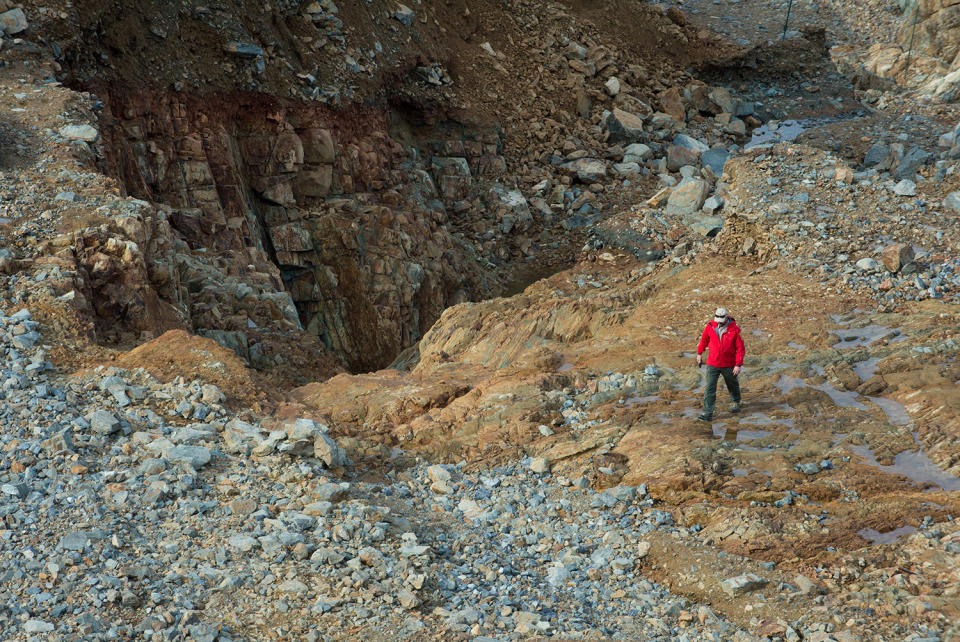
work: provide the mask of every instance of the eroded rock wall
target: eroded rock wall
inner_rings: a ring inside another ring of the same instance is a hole
[[[169,206],[168,220],[192,248],[224,255],[226,272],[244,272],[239,258],[253,251],[271,257],[296,305],[302,325],[356,369],[377,368],[389,363],[399,351],[415,342],[448,305],[497,293],[499,284],[475,258],[472,247],[458,239],[455,229],[483,217],[475,204],[487,184],[506,170],[496,131],[470,132],[453,140],[431,141],[422,148],[402,145],[391,136],[384,111],[332,112],[245,96],[198,100],[171,95],[111,97],[107,141],[109,169],[133,195]],[[502,219],[509,206],[491,212]]]
[[[914,0],[907,5],[897,40],[905,47],[909,47],[913,34],[913,49],[916,54],[937,58],[955,68],[960,64],[960,4],[960,0]],[[913,27],[915,11],[918,11],[915,32]]]

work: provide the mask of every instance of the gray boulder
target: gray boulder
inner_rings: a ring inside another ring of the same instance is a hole
[[[717,177],[722,175],[725,165],[729,157],[729,152],[724,148],[718,147],[707,150],[701,154],[701,163],[712,170]]]
[[[582,182],[589,184],[598,182],[606,176],[606,166],[604,162],[596,159],[582,158],[564,164],[562,167]]]
[[[19,8],[16,8],[0,13],[0,34],[14,35],[22,32],[28,29],[29,25],[23,10]]]
[[[97,434],[108,435],[119,431],[121,426],[119,421],[114,415],[107,411],[103,410],[98,410],[87,414],[84,418],[90,425],[91,430]]]
[[[343,467],[347,462],[346,454],[343,448],[339,447],[333,439],[323,433],[316,434],[314,445],[314,457],[321,460],[329,468],[336,468]]]
[[[624,142],[636,142],[642,134],[643,130],[643,119],[637,115],[615,108],[612,112],[608,114],[604,122],[604,125],[610,135],[608,140],[613,143]]]
[[[666,209],[667,214],[678,215],[690,215],[699,211],[706,200],[710,187],[706,180],[695,178],[686,178],[673,189],[668,199]]]

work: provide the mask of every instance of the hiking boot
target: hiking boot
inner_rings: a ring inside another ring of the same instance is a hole
[[[740,411],[741,407],[740,403],[736,402],[731,404],[729,408],[729,409],[731,413],[737,413]]]
[[[704,413],[699,415],[695,418],[699,421],[706,422],[711,422],[712,420],[712,415],[709,415]]]

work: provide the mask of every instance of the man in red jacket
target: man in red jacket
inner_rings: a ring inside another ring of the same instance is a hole
[[[708,350],[706,387],[704,396],[703,411],[696,419],[703,421],[711,421],[713,416],[718,379],[722,375],[731,397],[730,411],[734,413],[739,412],[741,397],[739,383],[737,378],[742,368],[745,352],[745,348],[739,328],[733,318],[729,316],[725,308],[720,307],[715,310],[714,320],[706,325],[697,348],[697,362],[698,368],[702,363],[702,355],[705,349]]]

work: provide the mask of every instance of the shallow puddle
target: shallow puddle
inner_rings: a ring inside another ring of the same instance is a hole
[[[899,333],[900,332],[886,326],[878,325],[869,325],[859,328],[855,328],[835,330],[829,331],[841,340],[832,346],[835,349],[847,349],[856,347],[867,346],[878,340],[889,337],[893,342],[907,338]]]
[[[807,345],[799,343],[791,341],[787,345],[791,348],[797,350],[805,350]]]
[[[743,441],[763,438],[772,434],[772,431],[754,430],[738,430],[736,439],[739,441]]]
[[[795,364],[778,361],[773,361],[765,366],[765,369],[771,372],[771,373],[775,373],[795,367]]]
[[[852,369],[858,375],[862,381],[866,381],[876,374],[880,360],[879,358],[871,357],[870,359],[853,364]]]
[[[826,383],[818,385],[811,385],[799,378],[785,375],[781,375],[780,379],[775,384],[782,394],[786,394],[793,390],[798,388],[809,387],[826,393],[834,402],[837,406],[861,409],[866,409],[865,405],[857,401],[858,393],[838,390],[832,386]]]
[[[918,530],[914,527],[910,526],[904,526],[882,533],[870,528],[861,529],[857,534],[870,541],[872,545],[886,544],[894,542],[901,536],[912,534]]]
[[[781,425],[791,427],[795,424],[793,418],[781,418],[777,419],[769,417],[761,412],[740,418],[740,423],[750,425]]]
[[[743,149],[748,149],[754,146],[767,143],[772,143],[789,142],[794,140],[806,129],[801,122],[793,120],[786,120],[780,122],[776,128],[771,128],[765,124],[753,130],[750,142],[745,145]]]
[[[743,468],[733,468],[732,471],[734,477],[740,477],[747,476],[748,474],[748,470]]]
[[[661,397],[654,395],[649,396],[643,396],[645,397],[637,396],[631,397],[625,400],[625,404],[632,407],[633,405],[650,403],[661,399]]]
[[[871,449],[866,446],[848,445],[851,451],[864,459],[867,465],[892,474],[902,475],[919,484],[931,483],[943,490],[949,491],[960,490],[960,479],[952,476],[945,472],[932,462],[926,454],[921,451],[905,451],[900,453],[895,457],[894,464],[890,466],[881,465],[875,458]]]
[[[886,415],[889,423],[893,425],[905,425],[910,422],[910,418],[903,405],[891,399],[879,397],[866,397],[873,403],[882,409]]]
[[[575,367],[575,363],[573,363],[566,361],[566,357],[563,357],[563,361],[559,367],[557,368],[557,372],[567,372],[571,370]]]
[[[779,379],[775,384],[782,394],[786,394],[795,389],[806,387],[808,384],[800,378],[785,375],[781,375]]]

